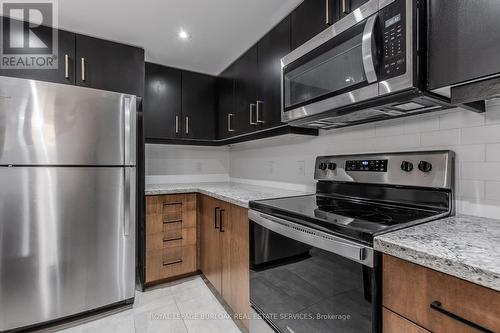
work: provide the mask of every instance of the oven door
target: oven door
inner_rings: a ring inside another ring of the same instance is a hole
[[[292,255],[273,261],[268,265],[260,265],[250,269],[250,295],[252,306],[267,323],[277,332],[290,333],[332,332],[355,333],[380,332],[380,310],[378,257],[374,257],[373,249],[347,240],[255,211],[250,209],[249,216],[252,226],[267,229],[268,247],[273,247],[273,239],[286,238],[292,249],[301,248],[309,248],[302,256]],[[251,251],[260,251],[255,245],[266,240],[252,240]]]
[[[378,29],[378,1],[370,1],[363,7],[364,11],[359,11],[359,15],[349,15],[337,24],[326,30],[282,59],[282,120],[286,122],[343,106],[374,98],[379,95],[378,78],[378,54],[377,45],[380,45]]]

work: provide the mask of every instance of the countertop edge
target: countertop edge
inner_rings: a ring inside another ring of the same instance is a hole
[[[374,238],[374,249],[379,252],[399,258],[427,268],[428,268],[474,283],[493,290],[500,291],[500,277],[497,273],[457,261],[453,261],[439,256],[430,254],[426,252],[413,249],[408,247],[402,246],[386,240]]]
[[[249,208],[248,202],[239,200],[223,195],[209,191],[199,188],[185,188],[185,189],[149,190],[145,191],[145,196],[160,195],[174,194],[191,193],[197,193],[209,196],[244,208]]]

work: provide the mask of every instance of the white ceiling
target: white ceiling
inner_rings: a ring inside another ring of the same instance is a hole
[[[218,74],[297,6],[303,0],[99,0],[59,0],[59,28],[124,43],[144,47],[147,61],[210,74]],[[178,31],[182,28],[189,32],[192,37],[184,42],[178,38]]]

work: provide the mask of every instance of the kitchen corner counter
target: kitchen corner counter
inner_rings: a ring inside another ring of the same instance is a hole
[[[228,182],[218,182],[214,183],[178,183],[152,184],[146,185],[145,195],[152,195],[174,194],[183,193],[199,193],[207,195],[248,209],[249,202],[255,200],[292,196],[297,196],[311,194],[310,192],[305,192],[286,190],[278,188],[258,186],[240,183]]]
[[[463,215],[459,215],[404,229],[382,235],[375,238],[374,243],[375,250],[405,260],[496,290],[500,292],[500,220]]]

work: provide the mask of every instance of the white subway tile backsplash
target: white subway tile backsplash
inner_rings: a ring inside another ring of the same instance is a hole
[[[486,145],[486,160],[489,161],[496,162],[500,162],[500,143],[498,144],[490,144]]]
[[[462,165],[462,171],[461,175],[462,179],[471,180],[499,181],[500,181],[500,163],[488,162],[464,162]]]
[[[483,114],[481,114],[457,108],[439,117],[439,127],[442,129],[460,128],[467,127],[482,126],[485,122],[485,118]]]
[[[465,128],[462,129],[462,144],[488,143],[495,143],[500,142],[500,124],[498,125],[493,125]]]
[[[495,200],[500,201],[500,182],[487,182],[486,185],[485,198],[489,200]]]
[[[460,129],[452,129],[450,130],[444,130],[429,132],[421,135],[421,146],[433,146],[454,145],[458,145],[460,142]]]
[[[166,146],[147,145],[146,150],[147,175],[165,175],[170,175],[172,180],[182,177],[189,179],[190,174],[206,173],[208,177],[223,177],[225,173],[232,179],[243,179],[268,182],[287,183],[313,188],[315,183],[313,177],[315,157],[321,155],[334,155],[339,154],[423,150],[452,150],[456,152],[457,158],[456,167],[457,211],[466,214],[500,218],[500,100],[488,102],[487,113],[479,114],[461,109],[448,110],[444,112],[427,114],[327,131],[320,130],[320,136],[314,137],[291,135],[260,140],[224,147],[212,148],[208,147]]]
[[[484,181],[462,180],[457,185],[458,194],[460,198],[474,198],[483,199],[485,196],[485,183]]]
[[[378,151],[392,151],[400,149],[416,148],[420,146],[420,134],[409,134],[407,135],[403,135],[382,137],[378,137],[371,139],[373,140],[374,148]]]

